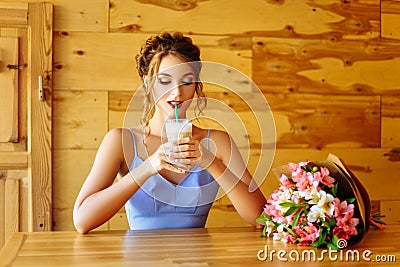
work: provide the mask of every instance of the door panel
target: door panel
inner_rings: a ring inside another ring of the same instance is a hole
[[[0,119],[0,249],[14,231],[52,231],[52,159],[51,155],[52,125],[52,57],[53,6],[49,3],[24,3],[0,2]],[[39,99],[39,89],[43,92],[44,97]],[[39,76],[42,81],[42,87],[39,86]]]
[[[0,126],[0,142],[18,142],[18,73],[19,69],[18,60],[19,59],[18,52],[18,38],[14,37],[0,37],[0,97],[1,101],[0,108]]]
[[[17,70],[13,69],[19,79],[13,82],[18,84],[17,88],[18,94],[17,98],[18,102],[18,112],[17,110],[18,118],[18,142],[0,142],[0,152],[11,151],[9,152],[23,151],[27,151],[27,127],[28,87],[28,70],[27,66],[28,50],[28,28],[14,27],[15,28],[2,27],[0,22],[0,38],[18,38],[18,61],[20,68]],[[0,159],[0,169],[2,169],[1,165],[5,162]],[[5,65],[6,71],[10,70]],[[2,11],[0,7],[0,15]],[[0,58],[0,62],[2,61]]]

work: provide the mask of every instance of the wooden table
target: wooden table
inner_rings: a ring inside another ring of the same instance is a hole
[[[310,247],[301,247],[294,245],[286,245],[280,241],[274,241],[270,238],[260,238],[260,231],[249,227],[239,228],[181,229],[134,231],[94,231],[86,235],[81,235],[75,232],[55,232],[15,233],[6,244],[0,252],[0,261],[2,266],[138,266],[280,266],[398,266],[400,261],[400,225],[390,225],[382,232],[371,229],[366,239],[360,246],[343,250],[343,255],[340,259],[340,253],[333,254],[331,260],[326,253],[323,261],[313,260],[309,261],[306,253],[304,261],[300,258],[305,249],[310,251]],[[345,254],[350,250],[359,252],[360,260],[356,261],[356,254],[349,254],[349,261],[345,261]],[[276,251],[273,255],[273,260],[269,257],[263,261],[265,248],[268,248],[268,257],[272,249]],[[375,262],[376,256],[392,261],[397,260],[397,262]],[[365,261],[362,256],[368,249],[372,254],[368,255],[370,262]],[[313,250],[318,258],[324,249]],[[281,251],[281,259],[287,259],[286,263],[278,258],[278,251]],[[291,259],[297,255],[301,256],[298,261]],[[337,261],[332,260],[335,254]]]

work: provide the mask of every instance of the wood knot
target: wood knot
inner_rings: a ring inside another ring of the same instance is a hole
[[[278,5],[283,5],[285,2],[285,0],[264,0],[268,3]]]
[[[78,55],[84,55],[85,52],[81,50],[78,50],[73,52],[76,53]]]
[[[173,1],[175,9],[175,10],[180,11],[186,11],[192,9],[196,7],[196,1],[194,0],[177,0]]]
[[[194,9],[197,5],[197,1],[195,0],[136,0],[141,3],[154,5],[159,6],[173,10],[178,11],[186,11],[192,9]]]
[[[388,160],[391,161],[400,161],[400,148],[394,148],[389,151],[389,152],[384,154],[385,157],[388,157]]]
[[[131,24],[129,25],[128,25],[119,29],[120,32],[128,32],[126,33],[133,32],[139,32],[141,28],[141,26],[137,24]]]

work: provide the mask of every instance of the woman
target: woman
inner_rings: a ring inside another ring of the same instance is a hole
[[[199,77],[201,66],[199,48],[193,44],[191,39],[179,33],[164,33],[148,39],[136,58],[138,71],[143,81],[143,85],[146,93],[142,125],[132,129],[112,129],[106,135],[99,148],[92,168],[76,199],[73,216],[76,229],[81,233],[86,233],[106,222],[125,205],[128,221],[132,229],[146,229],[204,227],[211,206],[219,186],[225,191],[241,217],[252,225],[256,225],[256,219],[262,211],[266,201],[259,188],[250,192],[249,187],[252,177],[246,167],[236,146],[228,133],[222,131],[202,129],[193,125],[192,137],[183,138],[171,143],[164,140],[164,125],[167,119],[174,118],[176,109],[179,118],[186,118],[186,112],[196,93],[197,97],[197,107],[200,112],[206,102]],[[120,178],[117,183],[113,182],[118,173]]]

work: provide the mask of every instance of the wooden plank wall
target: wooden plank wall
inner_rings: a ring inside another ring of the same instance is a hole
[[[400,81],[398,77],[400,66],[400,2],[387,0],[331,0],[289,1],[256,0],[252,1],[228,0],[154,1],[94,0],[82,1],[52,0],[54,7],[54,49],[53,142],[54,154],[53,175],[54,230],[72,230],[72,207],[79,189],[89,171],[98,146],[108,129],[122,126],[126,108],[140,81],[135,71],[134,57],[143,41],[150,35],[162,31],[181,31],[192,36],[202,50],[202,59],[232,66],[251,78],[261,90],[270,105],[276,125],[277,150],[272,166],[279,166],[290,161],[311,160],[324,160],[330,151],[343,158],[363,182],[375,202],[391,221],[400,221],[400,199],[398,195],[400,166]],[[249,167],[253,172],[257,166],[258,156],[263,148],[257,138],[255,121],[242,119],[249,134],[233,135],[243,152],[250,154]],[[232,210],[225,198],[216,203],[211,213],[207,226],[232,226],[245,224]],[[243,102],[227,89],[209,87],[207,95],[225,102],[243,118],[248,118],[249,111],[242,108]],[[128,227],[122,211],[100,229],[118,229]],[[277,185],[277,181],[270,173],[262,183],[262,190],[267,196]],[[249,98],[252,94],[251,87],[247,94]],[[251,149],[245,148],[249,142]]]

